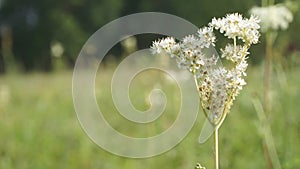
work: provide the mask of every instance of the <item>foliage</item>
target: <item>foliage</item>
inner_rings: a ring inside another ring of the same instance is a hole
[[[6,58],[3,61],[3,56],[0,56],[0,70],[4,61],[7,69],[16,65],[25,71],[37,69],[42,70],[53,70],[53,57],[51,57],[51,43],[57,41],[61,43],[65,49],[62,58],[64,64],[69,67],[73,66],[75,59],[84,43],[97,29],[109,22],[121,16],[138,12],[156,11],[173,14],[188,20],[201,28],[206,23],[214,16],[222,16],[229,12],[238,12],[246,15],[248,10],[252,7],[260,5],[258,1],[254,0],[245,1],[235,0],[229,2],[220,0],[216,2],[208,0],[187,2],[178,0],[152,1],[124,0],[123,1],[117,0],[86,1],[82,0],[20,0],[3,0],[0,6],[0,26],[1,30],[6,26],[12,27],[13,49],[13,58]],[[282,53],[290,53],[299,50],[299,40],[298,28],[300,24],[298,18],[295,21],[286,35],[288,40]],[[139,38],[138,43],[144,45],[142,48],[148,47],[146,38]],[[290,6],[294,8],[299,6],[299,1],[293,1]],[[299,9],[295,15],[296,19],[300,15]],[[258,56],[255,62],[262,60]],[[260,51],[258,46],[255,50]]]
[[[1,25],[8,25],[12,28],[13,34],[14,52],[16,60],[21,63],[24,70],[40,69],[45,70],[52,70],[52,60],[50,50],[50,44],[54,41],[58,41],[62,43],[65,50],[64,58],[66,63],[72,66],[80,50],[84,43],[91,34],[106,23],[120,16],[120,11],[122,2],[117,0],[87,2],[83,0],[67,0],[61,1],[57,0],[53,1],[47,0],[39,1],[41,0],[6,0],[4,3],[0,12]]]
[[[80,126],[73,108],[71,93],[71,72],[60,72],[51,74],[29,74],[25,75],[11,74],[0,77],[0,91],[9,90],[10,98],[6,106],[0,106],[0,168],[11,169],[35,169],[42,168],[46,169],[59,168],[100,168],[104,169],[119,168],[129,169],[136,168],[160,168],[169,169],[194,168],[198,160],[207,168],[213,168],[212,138],[203,145],[198,144],[197,140],[204,121],[204,117],[201,112],[193,129],[183,142],[170,151],[159,156],[147,159],[129,159],[118,157],[107,152],[97,146],[89,139]],[[261,149],[261,141],[257,129],[259,125],[256,113],[250,99],[252,94],[262,90],[262,67],[250,67],[248,73],[248,84],[242,92],[222,128],[220,133],[221,153],[220,165],[224,168],[259,168],[266,168],[263,153]],[[281,88],[277,79],[273,79],[274,88],[279,89],[274,94],[273,100],[276,107],[272,113],[277,118],[272,118],[270,122],[282,167],[286,169],[293,169],[300,166],[299,156],[300,152],[299,142],[300,122],[300,115],[297,110],[300,97],[299,78],[300,69],[298,68],[286,73],[288,87]],[[135,134],[141,136],[153,135],[163,131],[174,122],[178,107],[173,105],[167,105],[167,115],[161,119],[160,123],[149,124],[140,128],[133,124],[127,122],[119,115],[114,107],[109,92],[112,70],[103,70],[103,74],[98,75],[96,81],[96,91],[99,105],[107,120],[112,122],[116,129],[127,134]],[[146,74],[137,79],[133,84],[136,90],[132,90],[131,96],[133,104],[139,109],[143,110],[148,105],[144,100],[145,92],[150,91],[153,87],[151,82],[156,81],[159,76],[153,76],[153,74]],[[160,81],[162,88],[167,94],[168,100],[176,98],[177,88],[168,82]]]

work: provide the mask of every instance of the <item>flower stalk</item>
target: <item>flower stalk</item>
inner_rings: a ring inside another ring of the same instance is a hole
[[[261,19],[261,24],[262,30],[265,34],[266,40],[265,52],[264,83],[263,109],[260,111],[256,110],[262,127],[262,142],[266,163],[268,169],[281,169],[280,161],[279,160],[273,138],[269,121],[271,113],[271,98],[270,93],[271,89],[270,86],[271,82],[272,62],[272,56],[273,46],[277,33],[279,29],[285,30],[288,28],[289,24],[293,20],[293,16],[290,10],[283,4],[278,4],[274,5],[274,0],[262,0],[262,7],[255,7],[250,10],[250,14],[251,13],[257,16]],[[257,103],[253,105],[257,108]],[[261,118],[262,116],[266,118]],[[272,13],[272,15],[269,14]]]
[[[266,33],[266,49],[265,66],[264,84],[264,96],[265,110],[267,117],[268,118],[271,107],[270,104],[270,79],[271,69],[272,51],[273,41],[271,36],[271,32],[267,32],[269,33]]]
[[[218,139],[219,141],[218,136],[218,130],[220,129],[216,128],[214,132],[214,142],[215,156],[215,169],[219,169],[219,154]]]

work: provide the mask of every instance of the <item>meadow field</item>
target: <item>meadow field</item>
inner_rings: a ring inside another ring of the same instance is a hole
[[[204,144],[199,144],[197,140],[204,120],[202,111],[199,110],[198,118],[195,125],[185,139],[173,149],[161,155],[145,159],[134,159],[118,157],[102,149],[90,140],[81,127],[74,110],[72,98],[72,71],[59,71],[47,74],[43,73],[30,73],[24,74],[10,73],[0,77],[0,169],[66,169],[80,168],[89,169],[155,169],[159,168],[168,169],[192,169],[198,161],[208,169],[213,168],[213,139],[211,138]],[[257,96],[262,96],[263,86],[263,66],[251,66],[248,70],[247,80],[248,84],[238,97],[231,112],[220,130],[220,165],[222,169],[229,168],[236,169],[240,168],[255,169],[266,168],[265,159],[262,147],[262,140],[260,132],[260,123],[256,112],[252,103],[252,99]],[[300,68],[297,67],[275,73],[272,79],[272,109],[270,122],[274,139],[280,161],[283,169],[295,169],[300,167],[300,113],[299,109],[300,91]],[[154,135],[166,129],[176,118],[178,106],[172,102],[167,106],[164,114],[157,122],[136,127],[136,124],[127,121],[121,117],[113,106],[109,86],[112,73],[112,69],[104,69],[96,80],[96,93],[99,106],[108,122],[117,130],[127,135],[143,137]],[[165,80],[155,71],[146,76],[139,76],[134,80],[130,91],[130,95],[133,104],[137,109],[144,110],[149,106],[145,98],[150,90],[157,84],[165,91],[168,99],[174,99],[178,93],[176,85]]]

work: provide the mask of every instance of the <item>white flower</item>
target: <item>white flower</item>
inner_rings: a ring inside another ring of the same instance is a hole
[[[243,58],[236,66],[235,68],[237,72],[239,72],[242,76],[246,76],[246,73],[245,72],[248,66],[248,64],[246,60],[246,58]]]
[[[260,18],[261,22],[262,31],[265,32],[268,30],[275,30],[275,31],[280,29],[285,30],[288,28],[289,24],[289,23],[293,21],[293,16],[289,9],[285,7],[285,6],[281,4],[279,4],[275,5],[266,7],[253,7],[250,11],[251,14],[255,15]]]
[[[154,54],[161,53],[162,51],[161,47],[160,46],[160,41],[153,41],[153,43],[151,47],[151,51],[153,55]]]
[[[227,44],[225,47],[225,49],[221,49],[221,54],[222,52],[221,58],[227,58],[225,59],[230,60],[236,62],[238,59],[234,53],[234,45],[232,44]]]
[[[236,38],[240,39],[244,42],[250,44],[254,44],[258,43],[258,39],[260,35],[258,31],[260,27],[258,23],[259,23],[259,21],[256,17],[252,16],[248,19],[244,19],[241,14],[235,13],[233,14],[229,14],[224,17],[220,19],[213,18],[210,24],[209,25],[214,28],[220,30],[221,33],[224,33],[224,35],[231,39],[236,39]]]
[[[171,50],[176,43],[174,38],[172,37],[168,37],[166,38],[158,41],[154,41],[152,47],[151,45],[152,52],[153,54],[160,53],[163,51],[167,52],[167,53],[171,54]]]
[[[186,46],[185,47],[193,48],[193,49],[198,47],[200,44],[198,39],[193,35],[189,35],[185,37],[184,37],[182,41],[182,44]]]
[[[187,70],[193,73],[198,87],[201,103],[205,110],[209,110],[209,118],[210,122],[217,124],[222,116],[222,113],[229,111],[232,104],[239,92],[246,83],[243,77],[246,76],[246,70],[248,66],[246,59],[249,54],[248,50],[251,44],[257,44],[260,35],[258,29],[260,28],[259,23],[259,19],[253,16],[248,19],[239,14],[235,13],[233,14],[229,14],[222,18],[213,18],[207,27],[200,28],[197,35],[189,35],[183,38],[183,40],[177,43],[173,38],[166,38],[158,41],[154,41],[152,47],[153,53],[160,53],[163,51],[171,55],[171,57],[175,57],[179,67]],[[215,46],[216,38],[213,32],[214,28],[218,30],[230,39],[233,39],[233,43],[227,44],[224,49],[220,49],[222,53],[221,58],[225,58],[234,64],[233,69],[228,69],[220,64],[218,56],[208,52],[204,49],[211,46]],[[239,38],[243,43],[237,45],[237,41]]]
[[[213,28],[211,27],[204,27],[198,30],[198,35],[200,39],[200,42],[202,42],[202,48],[204,47],[209,48],[210,45],[215,46],[216,38],[213,32]]]
[[[220,29],[220,32],[223,33],[225,32],[222,30],[225,30],[225,20],[220,18],[216,19],[217,18],[213,18],[211,22],[209,24],[210,27],[212,27],[216,29]]]
[[[244,42],[251,44],[257,44],[260,36],[258,29],[260,29],[260,24],[259,26],[260,20],[258,18],[252,15],[251,14],[250,19],[244,19],[243,24],[243,26],[241,26],[241,31],[242,33],[240,37],[237,38],[241,39]]]
[[[246,46],[236,45],[234,48],[234,44],[230,44],[230,43],[225,46],[225,49],[221,49],[221,58],[226,58],[226,59],[231,61],[235,63],[238,63],[242,58],[247,56],[249,54],[248,49]]]
[[[227,14],[226,17],[224,17],[220,19],[213,19],[210,25],[214,27],[215,29],[219,29],[221,33],[225,33],[225,36],[232,39],[238,36],[241,32],[240,27],[243,23],[242,24],[243,19],[241,15],[237,13],[233,13],[235,14]]]

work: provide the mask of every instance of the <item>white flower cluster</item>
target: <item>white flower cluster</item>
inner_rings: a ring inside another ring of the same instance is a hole
[[[232,104],[239,92],[246,83],[244,79],[246,70],[248,65],[246,60],[249,53],[248,50],[251,44],[257,44],[260,35],[258,29],[260,28],[258,19],[252,16],[248,19],[242,17],[242,15],[236,13],[234,14],[229,14],[222,18],[216,19],[215,17],[208,25],[208,27],[201,28],[196,35],[187,35],[181,42],[176,42],[174,38],[170,37],[153,42],[152,49],[153,54],[164,52],[177,59],[179,67],[186,69],[194,75],[200,98],[203,110],[213,124],[217,125],[224,116],[229,110]],[[209,52],[215,44],[216,38],[213,30],[218,30],[230,39],[233,39],[233,44],[230,43],[226,45],[224,49],[221,49],[221,57],[226,59],[233,63],[234,67],[230,69],[218,64],[219,57]],[[244,44],[239,46],[237,43],[238,38],[242,41],[238,44]]]
[[[224,35],[231,39],[240,38],[243,42],[247,43],[254,44],[258,43],[259,33],[258,29],[260,28],[258,18],[251,16],[248,20],[247,18],[243,18],[241,14],[235,13],[233,14],[229,14],[225,17],[217,19],[215,18],[212,19],[211,23],[209,23],[210,26],[220,30],[221,33],[224,33]]]
[[[276,31],[280,29],[285,30],[288,28],[289,24],[289,23],[293,21],[293,15],[291,11],[286,7],[282,4],[278,4],[276,5],[265,7],[253,7],[250,11],[250,13],[260,18],[261,22],[261,28],[263,32],[266,32],[268,30],[274,30]]]
[[[206,28],[202,28],[204,29],[200,29],[197,36],[191,35],[187,36],[183,38],[182,42],[178,43],[176,43],[175,39],[171,37],[168,37],[164,39],[162,39],[158,41],[154,41],[152,46],[151,46],[153,54],[157,53],[161,53],[163,51],[170,55],[172,58],[175,57],[177,58],[178,67],[186,69],[193,73],[199,72],[200,68],[206,67],[210,65],[215,65],[217,61],[217,57],[213,57],[209,58],[203,53],[203,48],[207,48],[211,45],[214,45],[215,39],[215,37],[211,29],[209,32]],[[206,33],[204,34],[200,34],[201,31],[201,33]]]

